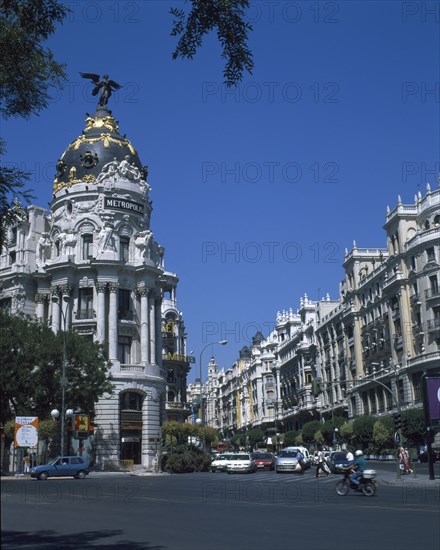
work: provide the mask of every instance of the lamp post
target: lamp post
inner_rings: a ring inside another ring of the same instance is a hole
[[[60,456],[64,456],[64,433],[65,427],[64,421],[66,417],[67,420],[71,419],[73,420],[74,415],[74,411],[70,408],[65,411],[65,415],[61,413],[61,443]],[[51,411],[51,415],[54,420],[57,420],[60,416],[60,412],[58,409],[54,409]]]
[[[200,415],[201,423],[199,424],[204,425],[205,423],[205,412],[203,404],[203,398],[202,393],[203,389],[202,378],[202,357],[203,353],[209,346],[218,344],[221,345],[225,345],[229,342],[226,340],[222,340],[220,341],[212,342],[205,345],[203,349],[201,350],[199,359],[200,381],[200,411],[201,413]]]
[[[66,314],[62,307],[60,307],[60,310],[63,321],[63,350],[62,367],[61,390],[61,446],[60,444],[61,457],[64,453],[65,444],[64,446],[65,437],[65,399],[66,377],[67,349],[66,326]],[[52,296],[52,302],[58,304],[59,300],[58,296]],[[68,295],[63,295],[63,302],[68,303],[70,299]],[[58,417],[60,413],[55,408],[51,414],[56,411],[58,413]],[[67,410],[66,413],[67,416]],[[73,410],[72,413],[73,416]]]

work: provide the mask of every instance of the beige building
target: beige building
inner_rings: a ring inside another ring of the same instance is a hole
[[[360,248],[354,243],[351,251],[346,251],[343,267],[346,275],[340,285],[340,295],[337,300],[323,299],[314,303],[305,294],[296,313],[292,309],[277,314],[275,331],[265,340],[260,334],[255,338],[251,348],[243,348],[237,361],[226,371],[211,370],[206,385],[210,414],[206,420],[226,437],[258,426],[269,436],[279,429],[284,432],[299,429],[309,420],[327,420],[335,416],[354,418],[361,415],[388,415],[395,411],[422,406],[421,381],[422,373],[440,369],[440,190],[431,191],[429,185],[424,197],[419,193],[410,205],[403,204],[400,198],[395,209],[387,211],[384,228],[386,232],[386,246],[382,248]]]

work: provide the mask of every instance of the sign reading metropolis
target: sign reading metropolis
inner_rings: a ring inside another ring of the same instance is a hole
[[[104,203],[104,207],[106,208],[122,210],[132,212],[143,215],[144,213],[144,207],[143,205],[130,200],[122,199],[115,198],[105,197]]]

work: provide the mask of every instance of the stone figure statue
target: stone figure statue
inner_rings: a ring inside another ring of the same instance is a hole
[[[98,105],[102,107],[106,107],[109,99],[113,91],[123,87],[111,79],[110,81],[108,75],[104,75],[101,80],[99,75],[92,73],[80,73],[80,77],[91,80],[94,85],[94,89],[92,91],[93,96],[100,94]]]
[[[135,246],[140,249],[140,254],[141,258],[150,259],[150,255],[153,238],[153,234],[150,230],[146,230],[139,233],[138,234],[135,239]]]
[[[112,225],[107,222],[102,228],[99,234],[98,245],[98,257],[106,250],[114,250],[112,233],[113,235],[113,229]]]
[[[41,267],[50,256],[50,246],[51,244],[48,233],[44,232],[41,236],[37,244],[36,251],[36,266]]]

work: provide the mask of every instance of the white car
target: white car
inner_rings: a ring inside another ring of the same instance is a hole
[[[254,473],[258,470],[255,461],[249,453],[236,453],[229,457],[227,466],[227,470],[226,470],[228,474],[235,473]]]
[[[229,462],[232,455],[232,454],[228,453],[224,453],[216,456],[214,458],[211,463],[211,471],[214,472],[220,471],[223,472],[227,470],[227,466]]]

